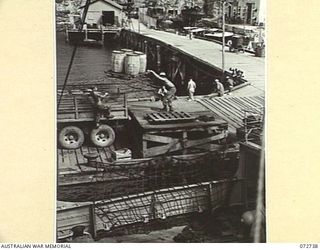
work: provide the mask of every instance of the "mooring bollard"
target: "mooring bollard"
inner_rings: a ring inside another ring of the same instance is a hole
[[[88,159],[87,160],[87,163],[86,164],[91,167],[97,167],[97,163],[96,159],[97,159],[99,155],[96,153],[86,153],[85,155],[84,153],[84,158]]]

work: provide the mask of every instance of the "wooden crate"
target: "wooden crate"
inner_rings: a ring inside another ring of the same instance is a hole
[[[125,160],[129,160],[132,159],[132,153],[130,149],[126,148],[123,149],[115,150],[114,149],[111,153],[111,156],[113,161]]]

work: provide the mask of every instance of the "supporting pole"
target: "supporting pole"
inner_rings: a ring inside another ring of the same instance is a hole
[[[157,54],[156,52],[157,56],[156,55],[157,59],[157,71],[160,72],[161,68],[161,58],[160,49],[161,49],[160,45],[156,45],[156,50]]]
[[[138,31],[140,34],[140,8],[138,8]]]
[[[88,40],[88,31],[89,30],[85,29],[85,40]]]
[[[148,48],[148,43],[145,39],[144,44],[144,52],[147,56]]]
[[[69,35],[68,26],[65,26],[66,32],[66,42],[69,42]]]
[[[104,32],[102,27],[101,29],[101,37],[102,45],[104,45]]]
[[[223,2],[222,5],[222,78],[224,77],[225,65],[225,3],[227,2]]]

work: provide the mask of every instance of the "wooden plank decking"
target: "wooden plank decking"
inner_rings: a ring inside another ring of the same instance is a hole
[[[87,153],[98,153],[98,157],[97,161],[104,162],[110,162],[111,160],[111,150],[114,150],[114,146],[113,146],[106,148],[102,148],[83,146],[79,148],[71,150],[65,149],[60,149],[60,147],[57,151],[58,165],[58,174],[77,173],[93,170],[95,170],[94,168],[86,166],[87,161],[84,156]]]

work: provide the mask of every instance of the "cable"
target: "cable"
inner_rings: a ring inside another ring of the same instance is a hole
[[[69,76],[73,62],[78,46],[78,42],[76,42],[76,43],[73,50],[71,58],[69,64],[66,76],[64,82],[62,90],[60,94],[57,106],[57,109],[59,109],[60,103],[63,96],[63,94],[65,90]],[[82,18],[80,26],[80,30],[78,31],[82,32],[83,28],[83,25],[85,21],[86,17],[90,2],[90,0],[86,0],[86,3]]]

